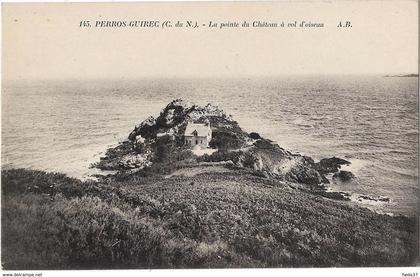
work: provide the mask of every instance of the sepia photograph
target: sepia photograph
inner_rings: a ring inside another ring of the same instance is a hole
[[[352,1],[194,2],[2,3],[1,82],[1,268],[6,272],[25,270],[67,270],[293,268],[416,267],[419,263],[418,203],[419,199],[419,148],[418,1]]]

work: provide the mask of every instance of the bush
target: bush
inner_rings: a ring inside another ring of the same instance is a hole
[[[222,150],[235,149],[241,148],[244,145],[245,141],[236,134],[232,132],[226,131],[221,130],[223,131],[218,130],[220,131],[213,131],[212,135],[212,139],[209,143],[210,147],[220,149]]]
[[[254,132],[251,132],[249,135],[250,138],[255,140],[260,139],[261,139],[261,137],[258,133]]]
[[[243,166],[249,168],[254,169],[254,165],[258,162],[258,158],[252,155],[251,153],[247,152],[245,154],[244,152],[243,160],[242,162]]]
[[[171,136],[164,136],[162,137],[158,137],[151,147],[153,147],[153,151],[151,152],[155,153],[155,155],[153,161],[154,162],[164,162],[171,161],[173,158],[173,154],[175,146],[175,142],[169,137]]]
[[[214,162],[229,161],[229,160],[236,164],[237,163],[238,163],[243,155],[243,151],[234,151],[230,152],[225,150],[219,150],[215,152],[214,152],[210,155],[206,154],[202,156],[197,158],[198,163],[199,162]]]

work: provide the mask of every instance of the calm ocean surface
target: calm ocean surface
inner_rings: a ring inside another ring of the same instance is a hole
[[[316,159],[337,156],[349,159],[352,163],[351,169],[358,179],[350,184],[332,184],[330,189],[350,192],[354,195],[388,196],[392,202],[378,204],[376,210],[398,214],[416,214],[418,195],[418,79],[406,77],[357,76],[347,77],[328,76],[314,77],[292,77],[249,79],[153,79],[109,81],[51,81],[47,82],[5,83],[2,90],[2,168],[20,167],[62,172],[74,177],[85,178],[96,171],[88,166],[98,160],[106,148],[126,138],[134,126],[150,115],[156,116],[167,103],[176,98],[183,98],[197,104],[215,104],[233,116],[246,131],[256,131],[266,137],[277,141],[279,145],[291,151],[311,156]]]

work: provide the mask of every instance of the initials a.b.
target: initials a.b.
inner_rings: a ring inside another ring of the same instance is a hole
[[[352,26],[350,21],[345,21],[344,24],[341,20],[338,25],[336,26],[338,27],[349,28],[353,27]]]

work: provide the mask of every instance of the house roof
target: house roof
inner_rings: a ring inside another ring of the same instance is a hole
[[[185,136],[194,136],[194,131],[198,132],[197,133],[197,136],[206,136],[209,134],[210,128],[210,127],[205,125],[205,124],[192,123],[188,123],[188,124],[185,131]]]

